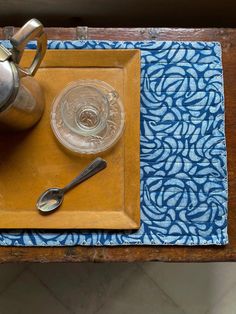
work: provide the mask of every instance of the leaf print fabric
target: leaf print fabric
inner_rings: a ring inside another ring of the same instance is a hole
[[[141,96],[140,163],[141,177],[140,184],[141,226],[138,231],[113,232],[105,231],[64,231],[60,232],[36,231],[8,231],[0,233],[0,245],[42,246],[79,245],[221,245],[228,243],[227,228],[227,184],[226,151],[224,124],[224,105],[223,78],[220,43],[214,42],[159,42],[153,41],[141,42],[125,42],[91,41],[49,41],[48,49],[141,49]],[[28,48],[35,49],[35,43],[30,43]],[[4,46],[9,46],[9,42],[3,41]]]

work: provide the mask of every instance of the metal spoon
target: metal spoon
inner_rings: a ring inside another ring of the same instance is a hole
[[[39,198],[36,205],[39,210],[44,213],[48,213],[53,211],[59,207],[63,201],[64,195],[68,191],[97,173],[105,168],[106,168],[107,164],[106,161],[99,157],[98,157],[83,170],[75,179],[63,188],[51,188],[45,191]]]

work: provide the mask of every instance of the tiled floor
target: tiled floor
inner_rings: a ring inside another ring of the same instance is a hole
[[[132,313],[153,314],[236,314],[236,264],[232,263],[186,264],[168,264],[156,263],[134,264],[119,264],[62,264],[0,265],[0,314],[55,314],[83,313],[110,314],[128,314]]]

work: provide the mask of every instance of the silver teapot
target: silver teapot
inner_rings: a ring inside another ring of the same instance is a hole
[[[47,38],[42,25],[37,19],[32,19],[23,26],[10,40],[13,49],[7,49],[2,45],[0,45],[0,130],[11,129],[20,130],[30,128],[39,121],[43,113],[44,107],[44,96],[41,88],[38,82],[33,77],[37,70],[45,54],[47,46]],[[23,68],[19,65],[26,45],[31,40],[37,40],[37,49],[31,65],[27,68]]]

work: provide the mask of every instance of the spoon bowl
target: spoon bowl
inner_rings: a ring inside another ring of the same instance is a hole
[[[63,189],[57,188],[51,188],[47,190],[40,196],[40,197],[37,202],[37,208],[41,211],[45,213],[51,212],[52,211],[56,209],[62,204],[64,197],[64,193]]]

